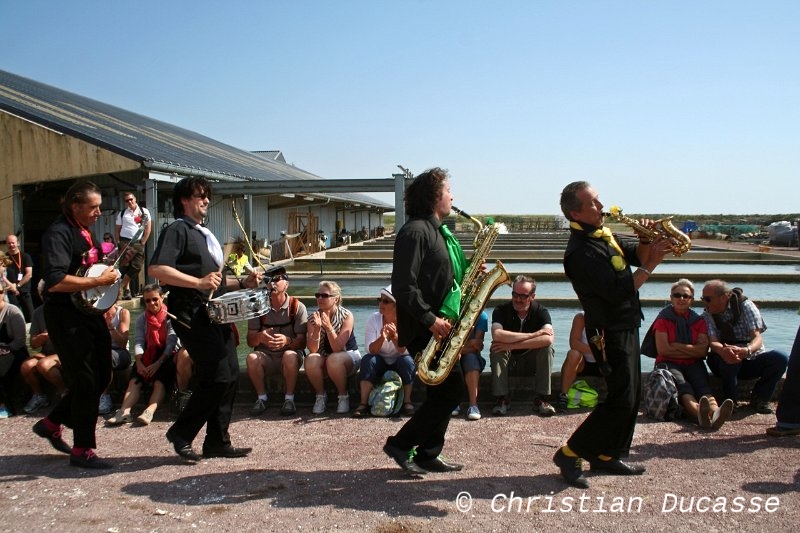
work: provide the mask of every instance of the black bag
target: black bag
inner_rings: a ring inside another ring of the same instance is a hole
[[[655,339],[655,332],[652,323],[648,330],[643,339],[641,346],[640,352],[641,354],[651,358],[656,358],[658,354],[657,351]]]

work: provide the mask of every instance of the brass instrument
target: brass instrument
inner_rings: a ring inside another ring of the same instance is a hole
[[[511,278],[499,259],[494,267],[484,274],[481,270],[481,265],[488,254],[499,232],[495,224],[485,226],[477,219],[453,206],[452,210],[460,215],[470,219],[478,230],[473,242],[474,248],[472,257],[461,284],[461,293],[460,314],[447,336],[439,341],[433,336],[424,350],[416,355],[417,373],[421,381],[428,385],[438,385],[447,377],[455,364],[460,358],[460,353],[490,296],[500,285],[510,284]]]
[[[690,250],[692,245],[690,237],[675,227],[671,222],[672,216],[656,220],[653,228],[647,228],[635,220],[624,215],[621,208],[617,206],[612,206],[609,212],[604,212],[603,215],[608,216],[631,227],[638,234],[653,239],[658,237],[666,239],[669,243],[671,251],[675,257],[679,257]]]

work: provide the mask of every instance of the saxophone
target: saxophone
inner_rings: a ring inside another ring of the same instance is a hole
[[[603,215],[608,216],[631,227],[636,233],[653,239],[658,237],[666,239],[669,243],[671,251],[675,257],[679,257],[690,250],[692,245],[690,237],[675,227],[671,222],[672,216],[654,221],[654,228],[647,228],[635,220],[624,215],[621,208],[617,206],[612,206],[609,213],[604,212]]]
[[[511,278],[499,259],[493,268],[485,273],[481,272],[481,265],[488,254],[499,232],[495,224],[485,226],[477,219],[453,206],[453,211],[471,220],[476,227],[477,233],[474,239],[474,250],[471,261],[466,271],[460,287],[461,293],[460,314],[447,336],[440,340],[432,337],[424,350],[416,354],[417,374],[421,381],[428,385],[438,385],[448,376],[454,365],[460,358],[460,353],[490,296],[500,285],[510,284]]]

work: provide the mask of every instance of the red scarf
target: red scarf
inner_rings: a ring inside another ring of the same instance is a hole
[[[163,304],[157,315],[148,311],[145,312],[146,327],[145,338],[145,348],[143,356],[143,362],[144,366],[148,366],[154,363],[160,356],[166,344],[167,338],[167,307]]]

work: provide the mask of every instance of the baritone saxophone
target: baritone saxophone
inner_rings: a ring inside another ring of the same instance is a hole
[[[481,267],[499,233],[498,227],[494,224],[484,226],[478,219],[453,206],[452,210],[458,214],[470,219],[477,229],[477,233],[474,239],[474,252],[461,284],[461,298],[459,318],[453,323],[449,334],[440,340],[432,337],[424,350],[416,354],[417,374],[421,381],[428,385],[438,385],[447,377],[455,364],[460,358],[461,349],[469,337],[482,311],[491,295],[500,285],[510,284],[511,278],[499,259],[492,269],[483,274]]]

